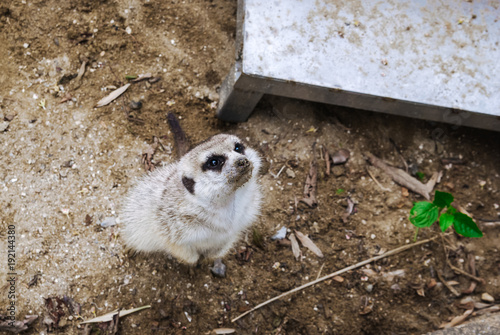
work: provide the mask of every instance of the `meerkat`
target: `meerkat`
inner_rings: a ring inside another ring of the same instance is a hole
[[[123,203],[121,217],[124,227],[122,233],[127,246],[133,250],[147,252],[164,252],[174,257],[181,262],[193,265],[197,263],[201,256],[212,259],[222,258],[243,233],[256,219],[260,211],[262,197],[258,177],[262,162],[258,153],[253,149],[245,146],[238,136],[223,134],[212,137],[201,143],[182,156],[179,161],[157,169],[143,177],[137,183],[129,192]]]

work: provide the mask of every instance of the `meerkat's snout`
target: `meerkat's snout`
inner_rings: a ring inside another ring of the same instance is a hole
[[[242,158],[237,159],[235,163],[236,167],[241,170],[244,170],[250,167],[251,163],[250,162],[246,157],[242,157]]]
[[[229,181],[235,185],[235,187],[239,187],[249,181],[251,177],[253,167],[251,162],[245,157],[241,157],[236,159],[233,166],[234,172],[233,176],[229,178]]]

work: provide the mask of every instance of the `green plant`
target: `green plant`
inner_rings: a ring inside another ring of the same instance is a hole
[[[416,175],[419,180],[423,182],[425,178],[425,174],[422,172],[417,172]]]
[[[457,211],[451,204],[454,199],[453,194],[437,191],[436,190],[433,203],[425,201],[415,203],[411,210],[409,219],[412,224],[416,226],[415,241],[417,236],[419,228],[429,227],[438,220],[440,228],[443,232],[452,226],[458,234],[468,237],[481,237],[484,235],[471,217]]]

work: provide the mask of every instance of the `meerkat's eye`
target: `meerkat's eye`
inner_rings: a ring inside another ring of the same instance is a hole
[[[225,162],[225,157],[221,156],[210,156],[207,160],[203,165],[202,170],[204,171],[209,170],[213,170],[220,171]]]
[[[245,149],[244,145],[243,145],[240,143],[236,143],[235,146],[234,151],[235,151],[241,154],[244,154],[244,149]]]

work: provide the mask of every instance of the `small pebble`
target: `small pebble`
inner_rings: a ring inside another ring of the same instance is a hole
[[[295,178],[295,175],[294,171],[288,168],[287,168],[285,172],[286,172],[287,176],[290,178]]]
[[[285,238],[286,237],[287,229],[286,227],[282,227],[276,234],[271,237],[271,240],[281,240]]]
[[[213,275],[217,277],[224,278],[226,275],[226,266],[222,261],[221,259],[216,259],[214,262],[214,266],[211,268],[210,269]]]
[[[6,130],[9,126],[9,122],[5,121],[1,121],[0,124],[0,132],[2,132]]]
[[[483,293],[481,296],[481,300],[482,300],[489,303],[493,303],[495,300],[491,295],[487,293]]]
[[[133,110],[139,110],[141,109],[143,105],[141,101],[131,101],[130,104],[130,108]]]
[[[373,285],[371,284],[369,284],[365,286],[365,290],[369,293],[371,293],[373,290]]]
[[[402,291],[401,290],[401,286],[400,288],[399,284],[393,284],[391,287],[392,290],[396,292]]]

